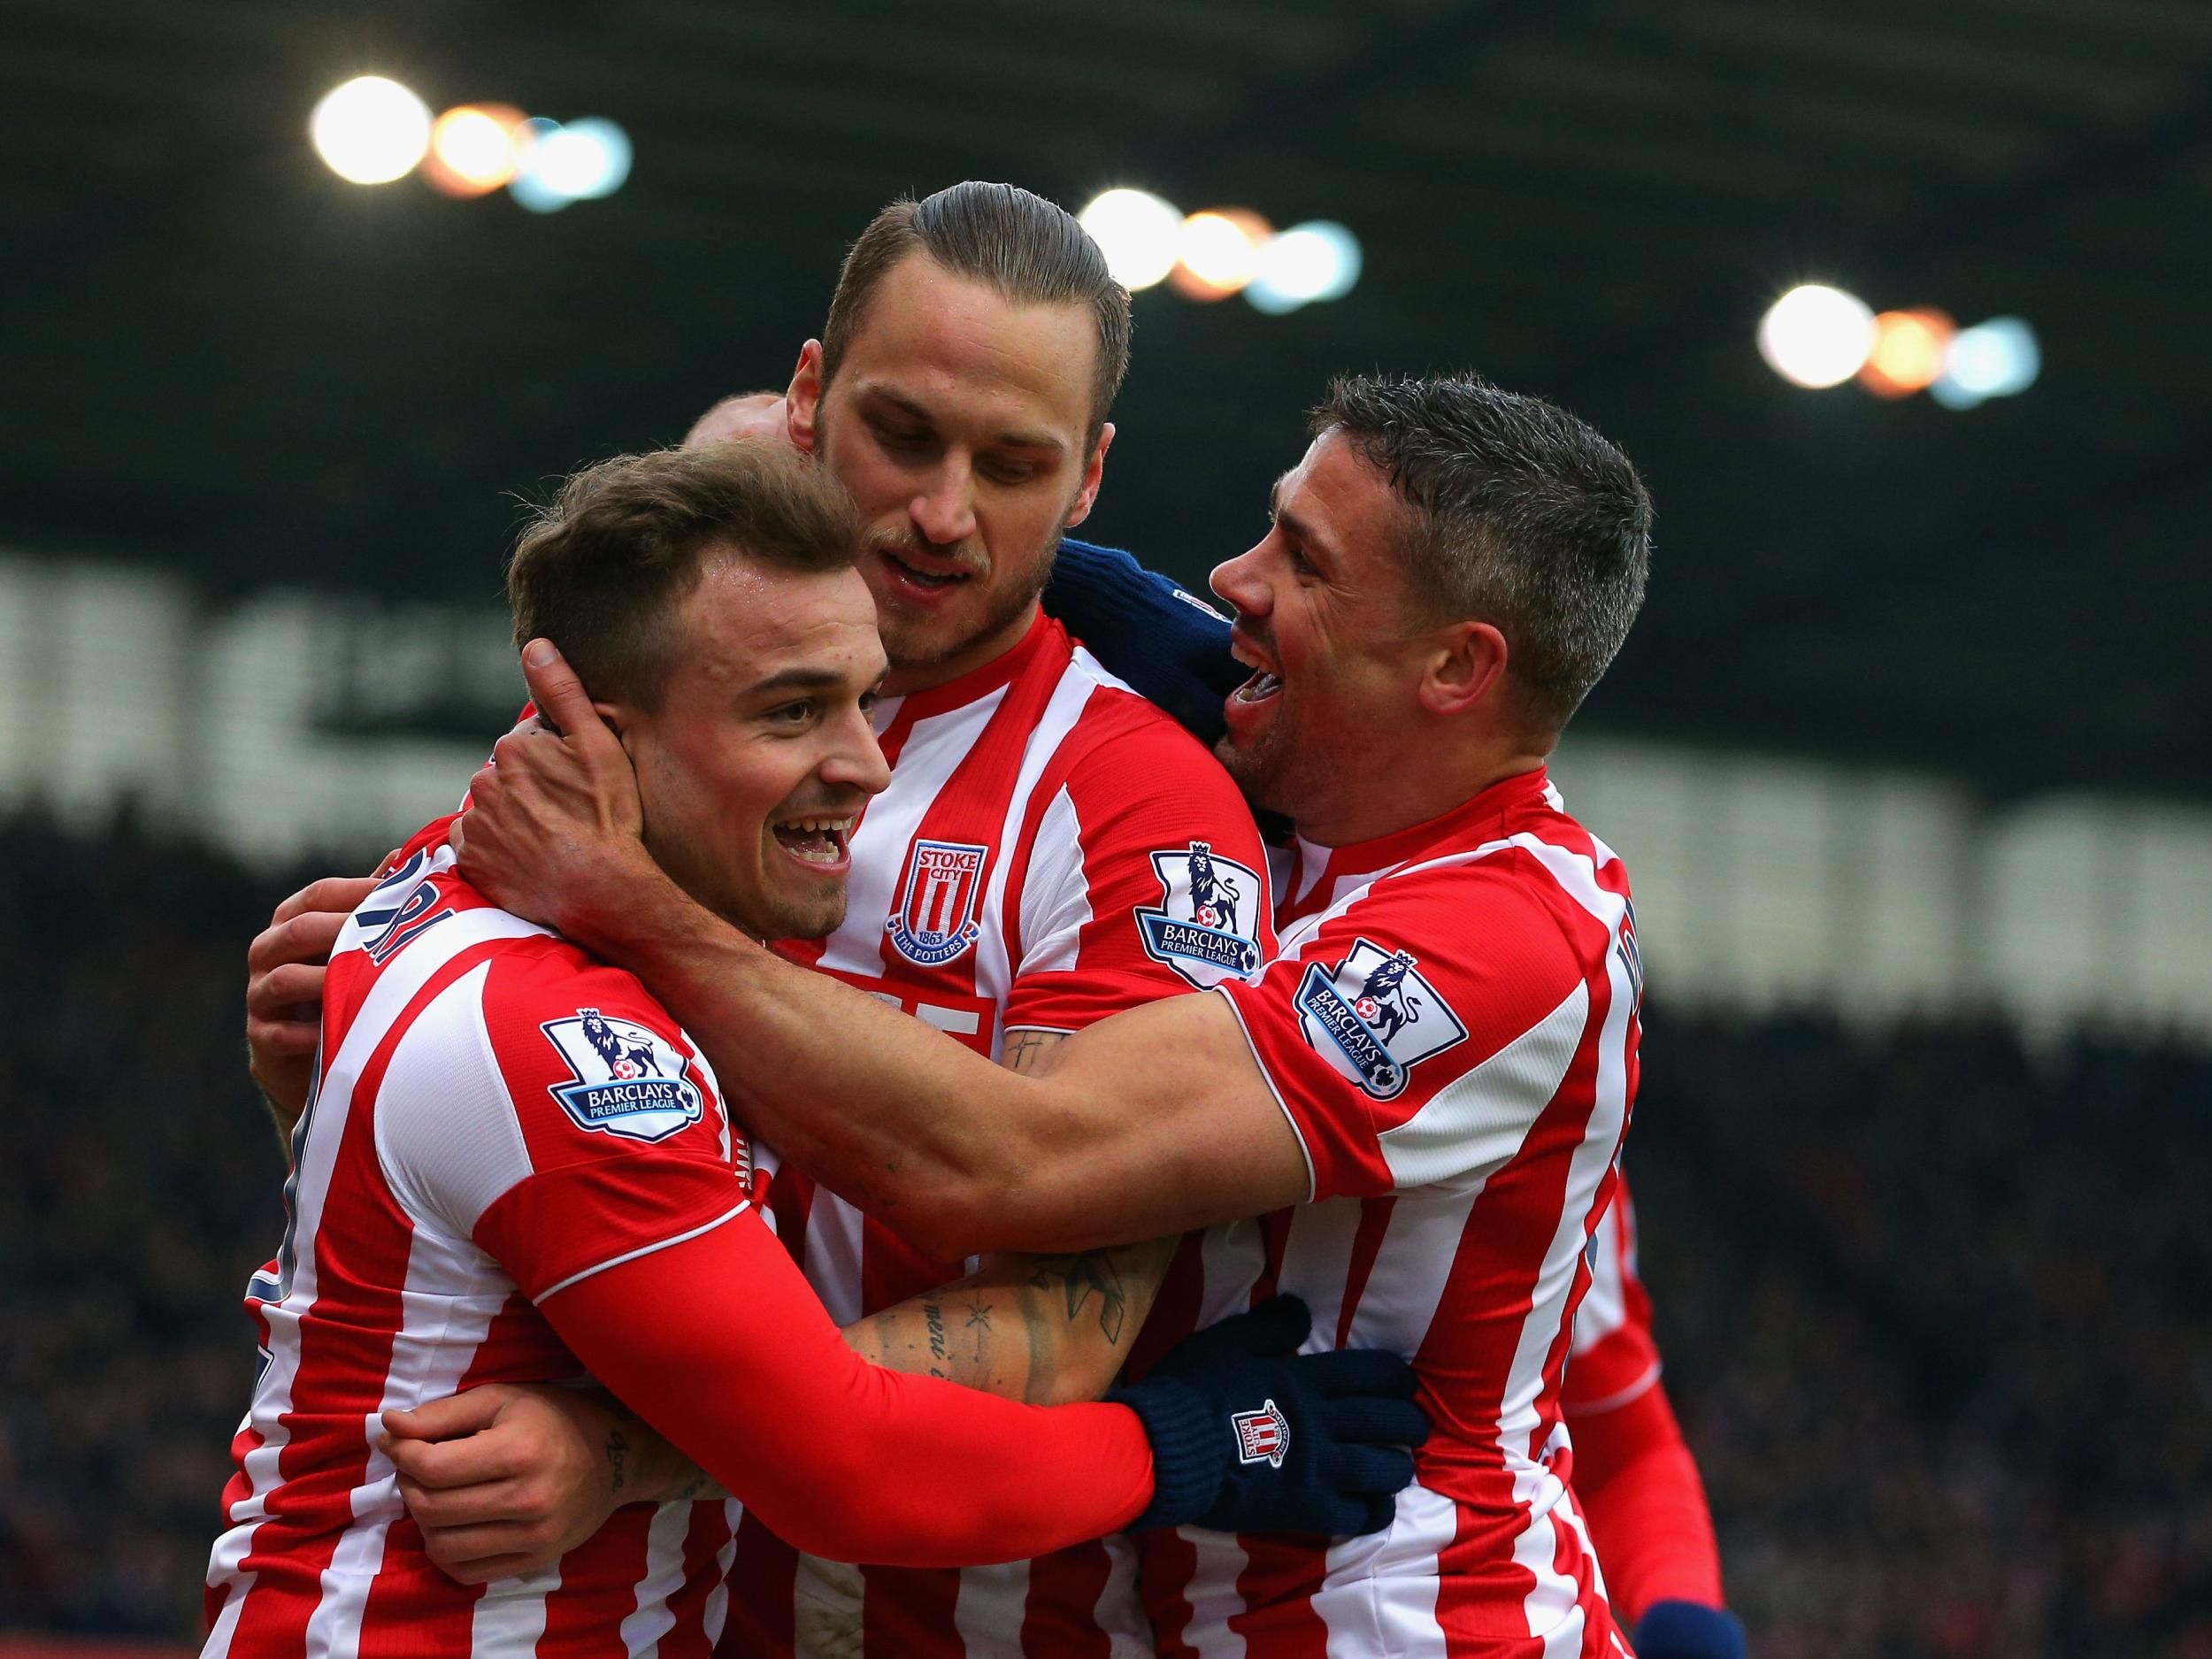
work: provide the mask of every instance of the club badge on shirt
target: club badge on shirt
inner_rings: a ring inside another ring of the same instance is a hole
[[[651,1142],[662,1141],[701,1119],[703,1110],[702,1091],[687,1079],[687,1061],[658,1034],[640,1024],[604,1015],[598,1008],[580,1008],[575,1017],[545,1023],[540,1027],[572,1070],[572,1081],[549,1088],[580,1129]]]
[[[989,854],[987,847],[918,839],[913,842],[897,899],[886,929],[899,953],[921,966],[937,966],[954,960],[973,946],[981,930],[975,918],[982,894],[984,869]]]
[[[1333,972],[1318,964],[1309,964],[1295,999],[1305,1039],[1374,1099],[1389,1100],[1405,1091],[1412,1066],[1465,1039],[1467,1028],[1417,969],[1412,953],[1383,946],[1362,937]]]
[[[1158,907],[1140,907],[1134,914],[1145,951],[1201,990],[1251,975],[1260,966],[1256,912],[1263,901],[1264,883],[1252,868],[1214,854],[1209,842],[1193,840],[1184,848],[1151,852],[1150,858],[1164,893]]]

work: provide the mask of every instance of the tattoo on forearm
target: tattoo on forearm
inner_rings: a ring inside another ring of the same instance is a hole
[[[1002,1048],[1001,1064],[1015,1071],[1025,1071],[1045,1052],[1064,1040],[1064,1033],[1041,1031],[1017,1031],[1008,1035]]]
[[[629,1443],[620,1431],[617,1429],[610,1431],[606,1442],[606,1450],[611,1472],[611,1493],[618,1494],[626,1485],[626,1459],[630,1448]]]
[[[1104,1250],[1039,1258],[1029,1284],[1041,1290],[1050,1291],[1056,1287],[1064,1294],[1066,1319],[1074,1322],[1094,1294],[1100,1298],[1099,1325],[1110,1344],[1119,1344],[1125,1321],[1128,1297],[1112,1250]]]
[[[945,1325],[941,1305],[932,1302],[923,1304],[931,1354],[939,1363],[931,1366],[929,1375],[943,1378],[949,1376],[944,1366],[949,1361]]]

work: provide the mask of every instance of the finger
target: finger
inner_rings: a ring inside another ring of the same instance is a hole
[[[442,1566],[449,1563],[456,1565],[531,1556],[546,1548],[546,1540],[529,1529],[511,1523],[445,1529],[424,1529],[424,1551]]]
[[[292,1023],[307,1018],[309,1011],[320,1009],[328,969],[319,964],[289,964],[254,974],[250,979],[246,995],[246,1008],[250,1017],[279,1023]]]
[[[503,1524],[526,1525],[544,1521],[549,1516],[542,1502],[534,1507],[527,1501],[533,1489],[518,1479],[510,1478],[449,1488],[428,1487],[403,1473],[397,1483],[410,1513],[424,1530]]]
[[[333,911],[347,914],[358,906],[378,883],[375,877],[326,877],[311,883],[282,902],[272,915],[272,927],[308,911]]]
[[[378,863],[370,879],[380,884],[401,862],[403,847],[396,847],[386,854]]]
[[[441,1441],[476,1433],[495,1423],[502,1409],[516,1396],[514,1391],[496,1385],[472,1389],[408,1409],[388,1409],[383,1413],[384,1426],[398,1439]]]
[[[1366,1499],[1362,1507],[1359,1531],[1363,1532],[1374,1532],[1383,1531],[1392,1524],[1395,1511],[1394,1495],[1374,1494]]]
[[[245,1033],[250,1049],[272,1057],[297,1057],[313,1054],[321,1037],[319,1019],[273,1019],[249,1017]]]
[[[1399,1356],[1378,1349],[1352,1349],[1301,1356],[1295,1363],[1301,1379],[1329,1398],[1366,1394],[1400,1399],[1411,1399],[1417,1390],[1417,1380],[1409,1364]]]
[[[1410,1454],[1392,1447],[1338,1445],[1325,1449],[1319,1468],[1325,1481],[1340,1492],[1364,1495],[1392,1494],[1409,1485],[1414,1477],[1414,1463]]]
[[[1362,1395],[1327,1401],[1323,1407],[1322,1421],[1332,1436],[1340,1442],[1381,1446],[1417,1447],[1425,1443],[1431,1431],[1427,1418],[1414,1402],[1402,1399]]]
[[[527,1474],[531,1462],[526,1451],[496,1434],[481,1434],[448,1440],[394,1440],[386,1454],[397,1473],[423,1487],[434,1490],[449,1490],[481,1486]]]
[[[448,843],[457,860],[464,856],[465,823],[469,814],[465,811],[456,816],[449,828]],[[477,798],[472,786],[470,797],[472,801]]]
[[[541,638],[528,641],[522,654],[523,671],[538,712],[538,718],[571,739],[612,741],[612,737],[599,717],[581,681],[550,641]]]
[[[549,1554],[511,1553],[465,1563],[449,1563],[433,1557],[434,1562],[450,1578],[463,1585],[481,1585],[544,1571],[559,1558]]]
[[[249,969],[256,971],[286,963],[326,961],[336,939],[349,918],[349,912],[318,910],[298,914],[280,922],[273,922],[255,938],[248,950]]]

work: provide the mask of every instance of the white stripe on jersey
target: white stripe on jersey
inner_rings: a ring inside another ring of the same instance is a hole
[[[664,1503],[658,1506],[648,1531],[646,1571],[636,1586],[636,1607],[618,1627],[625,1651],[634,1659],[657,1659],[659,1640],[675,1626],[675,1617],[667,1603],[684,1584],[684,1548],[690,1525],[690,1506],[687,1503]]]
[[[477,1601],[472,1614],[471,1655],[533,1654],[545,1629],[548,1597],[560,1586],[558,1563],[535,1573],[497,1582]]]
[[[1064,787],[1055,796],[1041,820],[1032,851],[1032,862],[1020,899],[1019,933],[1025,952],[1014,977],[1073,970],[1078,965],[1080,933],[1094,918],[1082,859],[1079,818],[1069,791]]]
[[[1436,1189],[1471,1179],[1479,1182],[1518,1154],[1533,1123],[1526,1103],[1549,1101],[1558,1090],[1584,1039],[1590,995],[1586,982],[1578,981],[1560,1004],[1521,1035],[1437,1093],[1402,1124],[1380,1133],[1377,1141],[1400,1189]]]

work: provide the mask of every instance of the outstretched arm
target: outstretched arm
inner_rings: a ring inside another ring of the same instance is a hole
[[[1214,995],[1181,995],[1117,1015],[1081,1031],[1043,1056],[1034,1074],[1010,1073],[868,995],[782,961],[691,901],[664,874],[633,833],[634,780],[618,740],[599,722],[581,686],[548,642],[534,641],[524,659],[534,696],[561,730],[512,733],[472,784],[474,809],[455,823],[463,872],[492,898],[639,973],[715,1061],[745,1119],[795,1164],[941,1256],[997,1250],[1079,1251],[1248,1217],[1309,1198],[1312,1186],[1302,1145],[1269,1088],[1227,1004]]]

